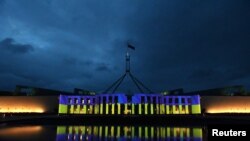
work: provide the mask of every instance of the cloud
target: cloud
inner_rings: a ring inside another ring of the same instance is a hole
[[[102,63],[103,64],[99,64],[96,68],[96,71],[100,72],[105,71],[112,71],[110,69],[106,64]]]
[[[14,39],[10,38],[7,38],[1,41],[0,42],[0,49],[2,50],[12,52],[10,53],[23,54],[28,53],[34,51],[34,47],[30,45],[26,44],[21,44],[15,43]]]
[[[1,78],[5,80],[12,79],[11,83],[0,83],[0,88],[5,89],[12,87],[15,83],[28,84],[55,89],[70,90],[77,87],[99,91],[103,90],[124,73],[125,63],[126,44],[128,40],[136,47],[136,51],[131,51],[131,70],[133,74],[150,88],[158,92],[167,89],[173,89],[182,87],[186,91],[196,90],[235,84],[245,85],[249,89],[250,84],[248,80],[250,71],[249,66],[250,39],[249,1],[221,0],[202,1],[198,0],[189,2],[184,0],[176,1],[153,1],[149,0],[141,1],[135,1],[131,0],[123,1],[112,0],[108,2],[86,1],[77,1],[73,2],[57,0],[49,1],[29,1],[29,3],[21,1],[5,1],[0,11],[1,20],[0,33],[0,66]],[[120,90],[128,91],[130,85],[134,86],[128,78],[128,83],[124,82]]]

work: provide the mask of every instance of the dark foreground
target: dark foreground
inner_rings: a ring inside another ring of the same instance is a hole
[[[110,125],[114,124],[125,125],[157,125],[161,124],[176,125],[196,125],[221,124],[250,124],[250,114],[224,114],[202,115],[46,115],[36,114],[34,115],[10,115],[0,119],[0,124],[35,124],[54,125],[52,124],[61,125],[73,125],[86,124],[91,123],[91,125]]]

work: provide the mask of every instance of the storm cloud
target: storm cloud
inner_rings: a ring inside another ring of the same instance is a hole
[[[31,45],[23,44],[18,44],[14,43],[14,40],[10,38],[7,38],[1,41],[0,42],[0,49],[4,51],[5,49],[5,51],[9,51],[13,53],[20,53],[22,54],[27,53],[34,50],[34,49]]]
[[[94,0],[77,0],[73,1],[61,0],[48,0],[42,1],[26,0],[0,1],[0,90],[11,90],[17,85],[29,85],[39,87],[71,91],[76,87],[102,92],[125,72],[125,58],[126,46],[128,41],[136,47],[135,51],[131,50],[131,72],[146,85],[156,92],[172,89],[181,88],[187,91],[220,87],[231,85],[243,85],[250,90],[250,66],[248,60],[250,60],[250,26],[250,8],[250,1],[242,0],[212,0],[208,1],[196,0],[192,1],[178,0],[164,0],[156,1],[146,0],[142,1],[126,0],[111,0],[107,2]],[[137,91],[131,80],[126,78],[119,91],[124,92]]]

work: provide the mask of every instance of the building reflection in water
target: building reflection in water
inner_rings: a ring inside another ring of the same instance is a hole
[[[202,133],[202,128],[196,127],[190,128],[192,127],[164,127],[142,126],[58,126],[57,129],[57,141],[85,141],[108,140],[106,141],[115,140],[155,140],[178,141],[202,141],[203,134]]]

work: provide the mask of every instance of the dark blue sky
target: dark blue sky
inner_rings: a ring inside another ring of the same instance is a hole
[[[147,0],[112,0],[106,1],[98,0],[0,0],[0,90],[13,90],[16,85],[27,85],[52,89],[72,91],[74,87],[98,91],[104,90],[124,72],[124,60],[126,48],[126,43],[128,39],[137,49],[132,52],[131,65],[133,74],[154,91],[182,88],[187,91],[220,87],[231,85],[243,85],[250,90],[250,0],[194,0],[190,1],[184,0],[161,0],[157,1]],[[126,79],[120,91],[134,90],[131,80]]]

